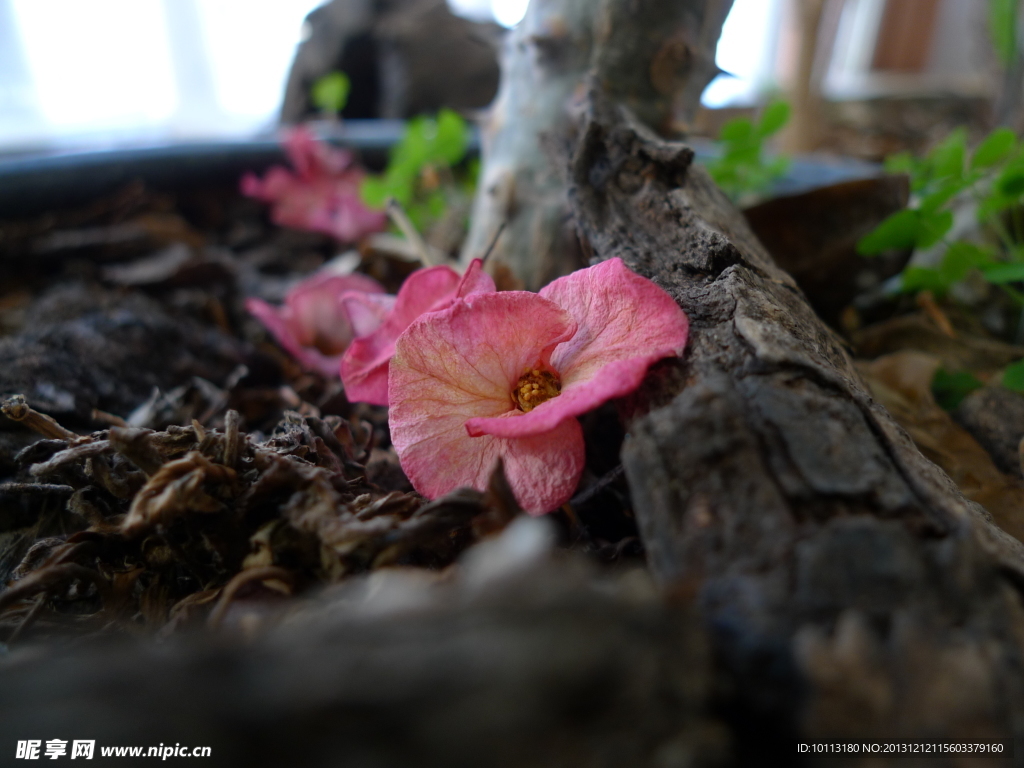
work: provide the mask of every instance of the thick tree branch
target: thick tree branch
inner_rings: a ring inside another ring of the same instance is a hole
[[[511,34],[503,63],[503,76],[498,96],[484,127],[483,166],[468,239],[463,252],[466,260],[480,255],[504,221],[509,227],[497,245],[493,262],[505,264],[526,287],[534,289],[583,265],[566,203],[564,173],[554,150],[569,132],[572,111],[584,92],[588,72],[608,97],[628,106],[648,124],[667,134],[682,128],[698,105],[701,91],[717,72],[714,62],[715,46],[732,0],[532,0],[526,17]]]
[[[691,342],[684,360],[652,380],[643,396],[656,409],[633,422],[622,454],[652,572],[662,584],[697,583],[708,620],[750,706],[817,737],[1005,736],[1024,708],[1024,690],[1011,672],[1021,663],[1024,618],[1018,586],[1024,573],[1024,546],[995,525],[986,511],[963,497],[949,478],[919,453],[907,435],[867,393],[837,337],[817,318],[789,276],[774,266],[736,211],[682,145],[664,142],[599,98],[573,159],[571,197],[576,218],[594,253],[602,259],[618,256],[671,293],[692,318]],[[789,671],[764,679],[765,666]]]

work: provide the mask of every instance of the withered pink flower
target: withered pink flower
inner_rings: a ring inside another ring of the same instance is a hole
[[[406,279],[399,290],[392,310],[375,331],[354,340],[341,360],[341,377],[346,389],[346,396],[352,402],[364,402],[376,405],[388,405],[388,378],[389,362],[394,354],[396,340],[415,319],[426,313],[445,309],[459,298],[479,293],[494,292],[496,288],[492,278],[482,270],[482,260],[474,259],[462,277],[449,266],[434,266],[417,270]],[[347,301],[357,301],[354,296]]]
[[[345,242],[353,242],[368,234],[383,230],[387,222],[386,214],[368,208],[360,198],[360,186],[364,173],[354,162],[353,153],[332,148],[324,142],[318,141],[307,128],[299,127],[290,130],[282,141],[295,172],[276,165],[269,169],[262,180],[250,173],[242,178],[240,185],[243,194],[273,204],[272,219],[277,225],[325,233]]]
[[[301,282],[286,295],[284,306],[278,307],[256,298],[247,299],[246,308],[265,325],[281,345],[306,368],[330,377],[338,377],[341,356],[356,337],[370,333],[380,325],[394,305],[395,297],[388,295],[375,280],[361,274],[339,275],[321,272]]]
[[[682,353],[688,336],[688,318],[664,290],[632,272],[617,258],[557,280],[537,294],[525,292],[481,293],[454,302],[449,309],[421,316],[399,337],[391,364],[389,386],[391,436],[405,472],[417,490],[432,499],[463,485],[484,489],[499,457],[517,500],[532,515],[544,514],[569,500],[576,487],[584,465],[584,442],[577,416],[613,398],[624,396],[638,387],[652,362]]]

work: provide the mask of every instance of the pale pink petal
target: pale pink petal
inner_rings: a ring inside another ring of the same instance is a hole
[[[359,188],[364,174],[354,163],[353,155],[316,140],[308,129],[299,127],[285,134],[284,146],[296,173],[277,166],[269,169],[262,181],[250,173],[243,176],[239,187],[244,194],[273,204],[272,219],[278,225],[330,234],[342,241],[354,241],[369,233],[380,231],[386,226],[387,218],[383,212],[371,210],[361,202]]]
[[[396,340],[415,319],[426,312],[440,308],[451,302],[461,282],[459,274],[449,267],[441,265],[418,270],[410,275],[399,289],[393,311],[375,332],[354,341],[343,358],[341,366],[341,377],[346,389],[346,395],[351,402],[364,402],[377,405],[388,405],[388,363],[394,354]]]
[[[383,287],[370,278],[360,274],[342,275],[320,272],[301,282],[286,297],[285,302],[296,320],[296,335],[303,346],[313,346],[329,355],[336,356],[343,353],[356,334],[350,322],[342,297],[351,291],[375,295],[383,294]]]
[[[321,271],[301,282],[286,295],[284,307],[274,307],[259,299],[251,298],[246,301],[246,308],[262,322],[284,348],[308,369],[317,371],[327,376],[337,376],[342,354],[351,342],[355,332],[349,318],[343,297],[356,293],[363,295],[383,296],[383,287],[366,275],[354,274],[342,276]]]
[[[612,399],[632,392],[640,385],[651,362],[681,353],[687,342],[688,322],[685,314],[668,294],[652,282],[630,271],[619,258],[615,258],[556,280],[542,290],[540,295],[550,299],[570,313],[578,325],[577,334],[552,352],[551,365],[561,376],[562,393],[514,420],[474,419],[466,425],[470,433],[510,437],[542,433],[551,429],[565,419],[582,414]]]
[[[394,353],[395,341],[411,322],[425,312],[438,311],[447,308],[455,299],[481,293],[495,292],[496,288],[492,278],[482,270],[482,260],[473,259],[462,278],[450,267],[441,265],[418,270],[409,276],[399,291],[395,305],[389,317],[373,332],[368,334],[356,333],[360,338],[352,345],[342,362],[341,375],[350,401],[382,405],[387,405],[388,364]]]
[[[404,468],[417,491],[434,498],[465,484],[483,490],[499,456],[504,458],[506,475],[519,503],[532,514],[542,514],[567,501],[576,487],[584,462],[582,434],[577,421],[569,419],[547,434],[521,439],[468,436],[465,425],[470,418],[490,417],[513,421],[520,417],[510,394],[523,370],[547,358],[554,346],[574,333],[573,320],[553,303],[527,292],[480,293],[456,302],[446,310],[430,313],[413,322],[399,338],[391,365],[389,396],[392,406],[389,418],[392,439]]]
[[[311,131],[304,126],[298,126],[284,132],[281,142],[290,162],[300,177],[309,178],[317,171],[317,161],[315,147],[316,141]]]
[[[455,298],[464,298],[472,294],[496,292],[496,286],[492,277],[483,270],[483,263],[481,259],[473,259],[467,268],[455,292]]]
[[[309,179],[318,176],[338,176],[355,164],[355,157],[352,152],[334,147],[327,142],[318,140],[309,128],[300,125],[285,131],[281,141],[290,162],[300,177]]]
[[[313,370],[329,377],[337,376],[341,355],[328,356],[313,347],[303,345],[298,339],[295,331],[296,325],[293,314],[288,307],[275,307],[257,298],[248,298],[245,304],[248,311],[263,323],[278,342],[307,370]]]
[[[397,296],[380,293],[370,293],[362,291],[350,291],[343,294],[341,298],[355,337],[367,336],[376,330],[386,319],[389,313],[393,311]]]

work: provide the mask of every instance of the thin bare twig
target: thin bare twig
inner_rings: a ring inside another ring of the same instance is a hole
[[[101,575],[96,571],[74,563],[63,563],[58,565],[49,566],[31,573],[19,581],[10,586],[7,591],[0,595],[0,611],[16,601],[28,598],[41,592],[48,592],[53,587],[70,579],[76,579],[90,581],[96,585],[100,593],[101,599],[107,595],[107,584]]]
[[[62,427],[54,419],[31,408],[23,395],[14,395],[0,402],[0,411],[11,420],[23,423],[27,427],[47,438],[71,441],[77,439],[78,435]]]
[[[414,248],[424,266],[432,266],[433,262],[429,254],[429,249],[426,243],[398,201],[392,197],[386,202],[386,212],[394,223]]]
[[[481,259],[482,263],[486,263],[488,259],[492,254],[500,238],[507,226],[507,220],[502,220],[493,237],[489,245]]]

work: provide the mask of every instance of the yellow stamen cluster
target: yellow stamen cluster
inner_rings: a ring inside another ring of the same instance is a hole
[[[517,406],[524,412],[528,412],[542,403],[560,394],[561,383],[556,373],[538,369],[527,369],[516,384],[512,394]]]

